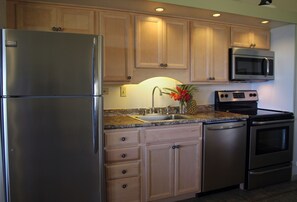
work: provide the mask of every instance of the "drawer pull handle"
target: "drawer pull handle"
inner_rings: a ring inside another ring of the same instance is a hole
[[[127,154],[122,154],[121,156],[122,158],[126,158]]]
[[[127,172],[127,170],[122,170],[122,174],[126,174]]]
[[[123,137],[122,136],[121,141],[126,141],[126,139],[127,138]]]
[[[126,189],[128,185],[127,184],[123,184],[122,187],[124,189]]]

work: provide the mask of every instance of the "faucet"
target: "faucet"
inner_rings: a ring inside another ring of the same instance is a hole
[[[156,85],[153,89],[152,94],[152,113],[155,113],[154,99],[154,95],[156,88],[159,90],[160,94],[160,96],[162,96],[162,92],[160,88],[157,86]]]

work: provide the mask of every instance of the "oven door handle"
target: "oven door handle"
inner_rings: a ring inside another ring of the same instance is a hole
[[[259,125],[274,124],[281,123],[294,122],[294,119],[284,119],[286,120],[282,120],[268,121],[254,121],[253,120],[252,125]]]
[[[224,125],[218,126],[207,127],[208,130],[222,130],[233,129],[243,127],[247,124],[244,123],[239,123],[241,124],[235,124],[227,126],[222,126]]]
[[[290,166],[286,166],[284,167],[273,169],[266,171],[257,171],[259,172],[255,171],[250,171],[249,173],[253,175],[261,175],[274,172],[283,170],[292,168],[291,164]]]

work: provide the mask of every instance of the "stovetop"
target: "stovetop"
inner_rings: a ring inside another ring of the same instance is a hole
[[[257,107],[258,95],[257,91],[253,90],[237,90],[235,91],[215,91],[215,109],[219,111],[224,111],[236,113],[240,114],[249,115],[250,119],[289,119],[294,118],[294,114],[290,112],[276,110],[259,108]]]
[[[294,118],[294,117],[293,113],[284,111],[280,111],[267,109],[258,108],[256,109],[235,109],[223,110],[229,112],[241,114],[247,115],[252,119],[268,118],[275,119],[289,119]]]

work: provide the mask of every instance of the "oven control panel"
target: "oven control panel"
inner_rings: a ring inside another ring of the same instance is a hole
[[[235,91],[216,91],[216,98],[217,98],[219,102],[230,102],[247,101],[258,101],[258,94],[256,90],[239,90]]]

